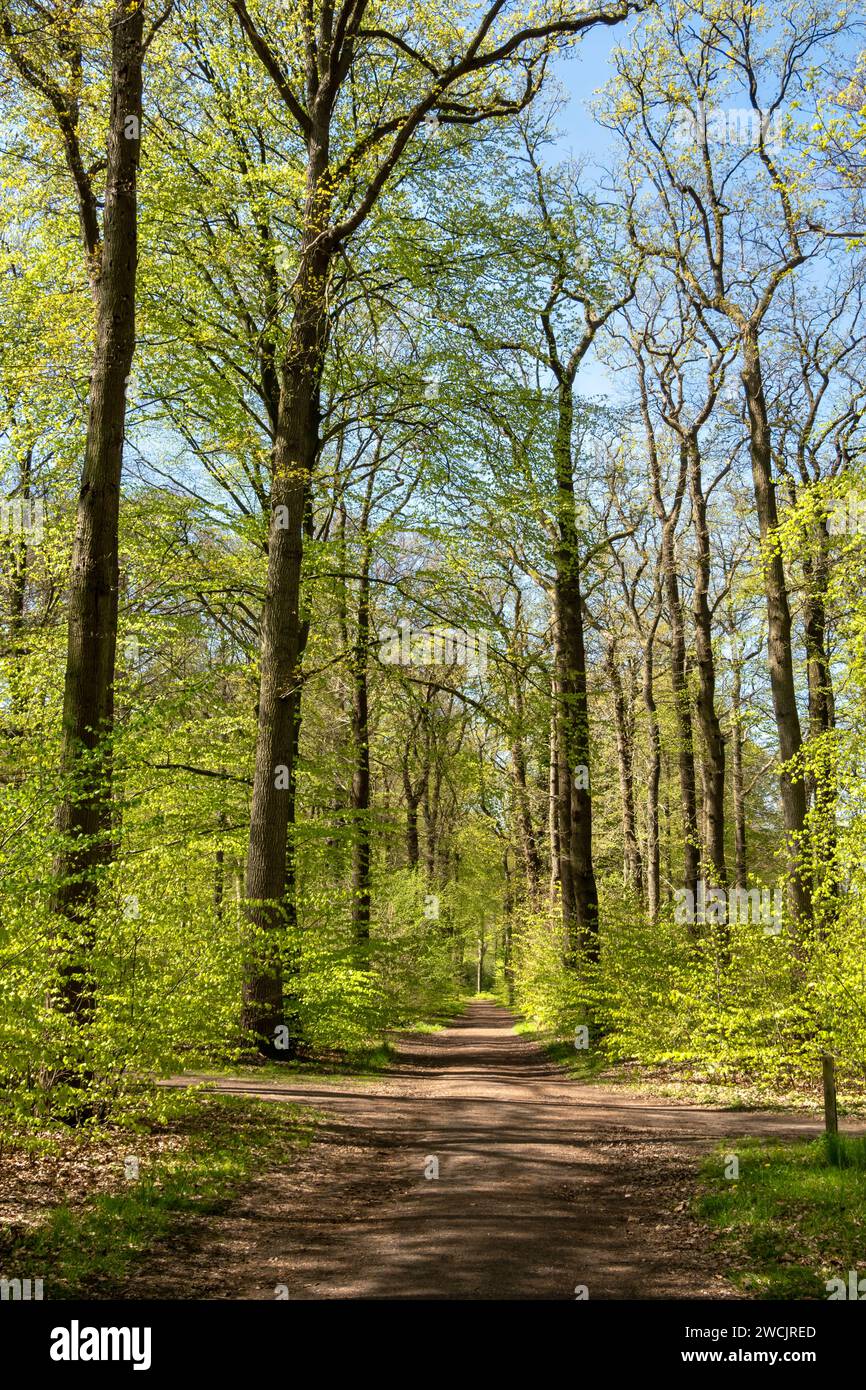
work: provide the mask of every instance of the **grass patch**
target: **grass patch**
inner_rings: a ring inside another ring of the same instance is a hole
[[[823,1096],[819,1073],[811,1084],[804,1082],[798,1087],[781,1088],[757,1079],[722,1080],[698,1074],[692,1065],[679,1062],[653,1063],[622,1059],[615,1061],[598,1049],[574,1049],[574,1038],[542,1030],[530,1019],[522,1019],[514,1026],[514,1032],[538,1042],[553,1060],[565,1066],[574,1078],[637,1096],[656,1097],[732,1111],[791,1111],[813,1114],[823,1114]],[[866,1094],[863,1089],[850,1090],[843,1078],[838,1095],[838,1112],[842,1117],[866,1118]]]
[[[609,1067],[609,1061],[591,1048],[575,1048],[574,1038],[564,1038],[555,1034],[541,1031],[529,1020],[523,1019],[514,1024],[513,1032],[517,1035],[526,1037],[540,1045],[551,1060],[564,1068],[572,1079],[580,1081],[591,1081],[600,1077]]]
[[[454,996],[441,1002],[438,1008],[428,1015],[403,1026],[397,1031],[407,1033],[418,1033],[427,1034],[439,1032],[448,1027],[454,1020],[465,1012],[468,1003],[477,997],[473,995]]]
[[[386,1071],[393,1064],[396,1052],[395,1044],[389,1036],[365,1048],[351,1051],[338,1050],[310,1052],[282,1061],[265,1060],[212,1067],[195,1074],[211,1079],[236,1077],[263,1080],[297,1079],[305,1077],[338,1076],[345,1079],[375,1077]],[[448,999],[431,1015],[404,1023],[392,1029],[394,1038],[401,1034],[434,1034],[447,1027],[465,1011],[466,1003],[475,996]]]
[[[749,1296],[770,1299],[828,1299],[827,1281],[838,1277],[846,1282],[851,1268],[866,1276],[866,1138],[824,1136],[814,1141],[788,1143],[752,1139],[739,1141],[713,1156],[703,1167],[696,1213],[717,1230],[732,1267],[731,1279]],[[739,1162],[739,1178],[725,1178],[726,1155],[735,1153]]]
[[[573,1040],[551,1039],[543,1042],[546,1053],[555,1062],[564,1068],[572,1079],[583,1081],[592,1081],[599,1077],[608,1064],[605,1058],[589,1049],[576,1049]]]
[[[6,1278],[43,1278],[45,1299],[102,1297],[123,1284],[124,1277],[139,1256],[161,1238],[171,1235],[189,1214],[218,1213],[252,1173],[283,1165],[292,1152],[310,1143],[314,1116],[294,1105],[185,1091],[164,1126],[154,1125],[143,1144],[138,1177],[111,1191],[102,1191],[78,1206],[65,1202],[51,1208],[37,1227],[12,1227],[0,1233],[0,1270]],[[135,1138],[126,1141],[127,1152],[135,1153]],[[166,1141],[155,1149],[149,1141]]]
[[[759,1079],[719,1080],[695,1075],[693,1070],[680,1064],[645,1064],[634,1062],[608,1062],[606,1069],[598,1077],[604,1084],[634,1093],[733,1111],[789,1111],[818,1115],[823,1113],[823,1096],[819,1080],[809,1084],[804,1081],[797,1087],[781,1087]],[[866,1118],[866,1095],[861,1091],[839,1089],[838,1108],[840,1116]]]
[[[194,1074],[208,1080],[231,1078],[243,1078],[253,1080],[289,1080],[307,1077],[336,1076],[344,1078],[372,1076],[384,1072],[393,1060],[393,1049],[387,1040],[355,1052],[322,1052],[312,1055],[294,1057],[283,1061],[265,1060],[215,1067]]]

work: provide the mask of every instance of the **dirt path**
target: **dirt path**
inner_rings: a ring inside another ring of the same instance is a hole
[[[503,1008],[480,1002],[443,1033],[403,1038],[396,1068],[374,1082],[220,1083],[220,1089],[306,1102],[327,1116],[316,1142],[295,1164],[257,1179],[223,1216],[202,1218],[139,1265],[127,1297],[274,1298],[277,1284],[286,1286],[289,1298],[575,1298],[576,1286],[585,1285],[590,1299],[732,1297],[706,1232],[686,1213],[699,1156],[720,1140],[746,1134],[817,1134],[820,1124],[808,1117],[725,1112],[624,1096],[571,1082],[532,1042],[513,1036],[513,1017]]]

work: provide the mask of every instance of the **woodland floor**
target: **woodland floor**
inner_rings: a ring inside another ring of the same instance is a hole
[[[259,1175],[221,1215],[195,1217],[141,1260],[117,1297],[273,1299],[277,1285],[286,1285],[290,1299],[346,1298],[573,1299],[577,1285],[586,1285],[590,1299],[735,1297],[710,1233],[688,1213],[701,1157],[722,1141],[749,1135],[803,1138],[820,1133],[820,1120],[811,1116],[716,1110],[616,1093],[574,1082],[532,1041],[513,1035],[514,1017],[497,1005],[477,1001],[452,1026],[436,1034],[403,1036],[394,1066],[376,1080],[217,1081],[218,1090],[307,1103],[323,1117],[313,1144],[285,1168]],[[425,1178],[431,1156],[438,1159],[439,1179]]]

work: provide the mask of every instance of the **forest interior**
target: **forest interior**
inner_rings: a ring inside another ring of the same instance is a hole
[[[2,1300],[659,1299],[831,1301],[866,1298],[866,562],[866,16],[848,0],[187,0],[0,0],[0,1294]]]

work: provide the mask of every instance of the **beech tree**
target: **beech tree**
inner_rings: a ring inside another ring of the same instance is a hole
[[[137,258],[137,176],[141,143],[143,58],[156,27],[145,38],[145,0],[117,0],[90,13],[77,4],[3,4],[0,13],[5,52],[22,80],[49,108],[63,151],[77,205],[87,276],[94,302],[94,347],[85,456],[82,470],[68,602],[68,628],[61,764],[66,785],[56,818],[61,844],[55,866],[57,911],[66,919],[65,999],[71,1011],[84,1019],[93,1006],[86,974],[86,955],[98,885],[97,872],[111,857],[112,738],[118,611],[118,523],[127,387],[135,345],[135,297]],[[104,55],[111,55],[108,131],[104,157],[90,164],[80,122],[83,90]],[[104,168],[104,190],[95,180]]]
[[[276,770],[291,764],[290,695],[298,680],[299,612],[304,518],[317,448],[321,382],[327,337],[329,283],[337,256],[370,215],[423,124],[472,124],[504,118],[525,106],[538,91],[549,55],[559,42],[601,25],[616,25],[638,6],[630,0],[608,7],[572,10],[559,0],[535,22],[497,0],[465,31],[457,9],[450,24],[434,26],[370,9],[365,0],[347,0],[336,10],[328,4],[272,20],[250,10],[244,0],[232,0],[231,10],[294,122],[305,147],[304,210],[291,293],[293,306],[287,343],[279,366],[280,398],[272,461],[267,591],[263,610],[257,747],[246,886],[250,920],[258,932],[258,964],[252,964],[245,985],[245,1024],[267,1046],[282,1013],[282,982],[275,955],[263,947],[263,934],[279,924],[285,885],[287,803]],[[387,85],[368,85],[370,63],[390,68]]]
[[[644,178],[654,194],[649,215],[631,218],[632,237],[642,253],[669,268],[700,311],[726,319],[738,335],[740,376],[747,410],[755,505],[764,553],[764,581],[768,620],[768,666],[779,743],[781,795],[789,843],[791,903],[805,931],[811,916],[811,893],[803,842],[807,804],[804,778],[797,764],[803,741],[796,696],[790,601],[782,557],[775,539],[779,521],[771,428],[765,389],[762,337],[773,302],[785,281],[815,253],[817,243],[808,203],[797,186],[796,168],[785,152],[780,111],[803,90],[805,65],[845,25],[844,15],[819,3],[803,6],[778,45],[770,34],[770,20],[755,5],[733,6],[723,0],[715,5],[674,4],[646,19],[646,47],[640,59],[619,60],[616,92],[608,117],[625,138],[635,173],[628,185],[631,202]],[[723,98],[742,100],[749,117],[746,143],[728,134],[727,117],[719,115]],[[749,276],[741,276],[736,256],[747,246],[753,258]],[[775,235],[764,237],[765,220],[770,219]]]
[[[131,1118],[158,1073],[235,1064],[251,1050],[348,1059],[407,1027],[454,1010],[468,991],[502,988],[529,1025],[569,1043],[586,1020],[600,1057],[697,1076],[812,1087],[826,1050],[856,1079],[866,1044],[859,998],[866,937],[858,908],[866,846],[862,767],[866,673],[863,267],[856,109],[836,100],[858,71],[844,15],[799,2],[777,23],[719,0],[664,0],[626,26],[604,114],[615,174],[563,155],[554,56],[624,9],[393,11],[373,4],[280,11],[260,0],[179,0],[174,9],[0,1],[0,649],[0,1115],[32,1140],[46,1119]],[[139,162],[134,105],[143,57],[148,123]],[[814,911],[811,920],[781,894],[793,864]],[[26,503],[44,505],[44,536],[18,522]],[[780,699],[790,748],[781,785]]]

